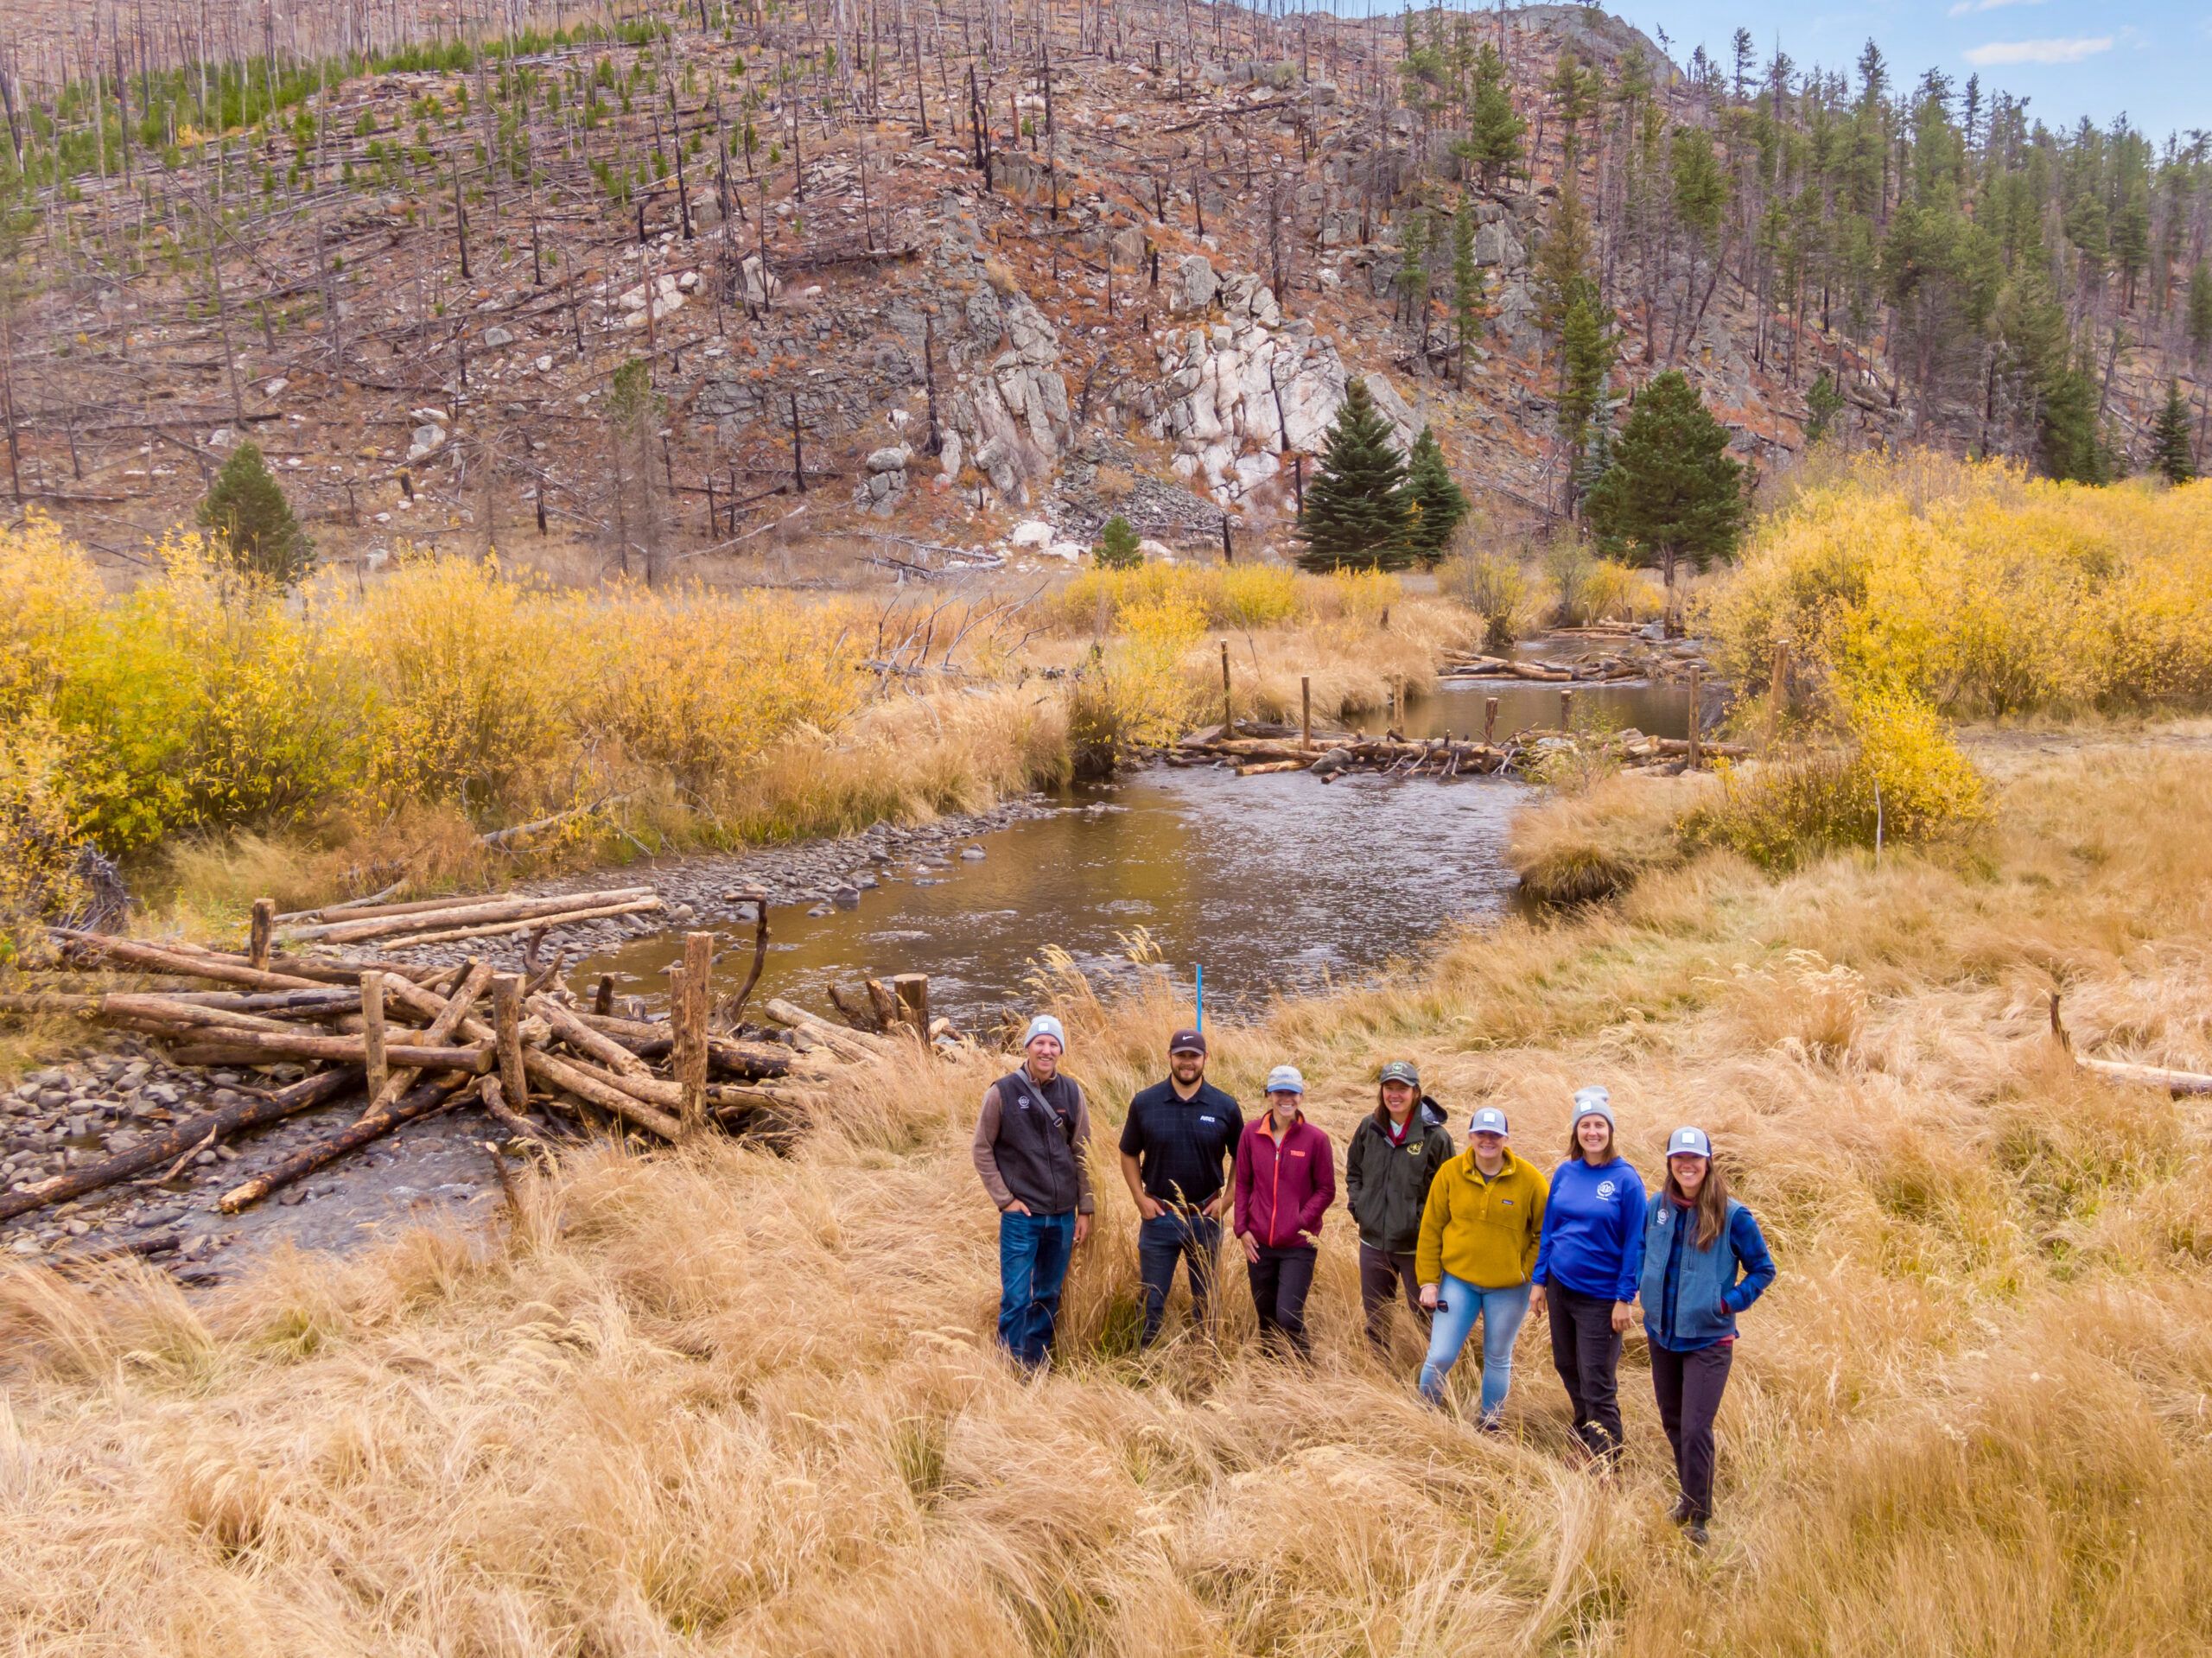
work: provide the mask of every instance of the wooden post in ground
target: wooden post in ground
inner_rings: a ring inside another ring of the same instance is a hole
[[[518,1116],[527,1111],[528,1087],[521,1032],[524,985],[521,975],[501,975],[493,981],[492,994],[500,1080],[505,1103]]]
[[[380,970],[362,973],[360,980],[365,1070],[365,1089],[370,1100],[374,1101],[383,1094],[389,1075],[386,1051],[386,1027],[383,976]]]
[[[1220,648],[1224,702],[1224,731],[1225,736],[1234,736],[1233,703],[1229,642],[1225,638],[1220,642]]]
[[[890,986],[898,1001],[900,1020],[910,1027],[918,1038],[926,1042],[931,1020],[928,975],[922,974],[910,973],[894,975],[890,981]]]
[[[1562,731],[1572,732],[1573,726],[1573,695],[1572,689],[1563,689],[1560,692],[1560,720]]]
[[[1701,720],[1701,696],[1699,669],[1693,664],[1688,673],[1688,690],[1690,705],[1687,735],[1686,769],[1694,772],[1698,767]]]
[[[593,1001],[594,1012],[600,1016],[607,1016],[612,1013],[614,981],[612,975],[601,974],[595,988]]]
[[[1313,745],[1312,734],[1310,677],[1301,676],[1301,748],[1310,750]]]
[[[1495,696],[1485,698],[1485,712],[1484,740],[1486,746],[1494,740],[1496,725],[1500,706],[1500,699]]]
[[[265,897],[254,899],[252,906],[249,943],[249,956],[251,965],[256,971],[266,971],[276,909],[273,899]]]
[[[679,1117],[686,1138],[703,1131],[706,1122],[706,1089],[709,1051],[708,1011],[711,1004],[709,986],[713,936],[706,931],[686,932],[680,997],[674,1011],[678,1022],[676,1079],[682,1090]]]

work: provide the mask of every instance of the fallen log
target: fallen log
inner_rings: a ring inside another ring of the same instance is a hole
[[[682,1129],[677,1119],[624,1090],[614,1079],[579,1062],[559,1059],[540,1049],[525,1050],[524,1064],[529,1074],[551,1089],[563,1090],[674,1143]]]
[[[763,1012],[778,1023],[804,1032],[823,1044],[839,1058],[852,1060],[902,1058],[912,1052],[892,1039],[874,1038],[834,1024],[783,999],[772,999],[763,1004]]]
[[[267,1171],[225,1193],[218,1204],[223,1213],[235,1214],[251,1204],[312,1172],[340,1156],[448,1103],[467,1078],[448,1071],[419,1084],[398,1098],[372,1110],[338,1133],[292,1155]]]
[[[2176,1096],[2212,1095],[2212,1075],[2142,1064],[2114,1061],[2077,1056],[2076,1062],[2082,1069],[2115,1082],[2162,1087]]]
[[[571,924],[659,910],[664,907],[662,899],[656,897],[606,905],[535,916],[512,922],[495,922],[442,931],[405,936],[391,942],[409,948],[544,931]]]
[[[47,932],[75,953],[97,955],[118,962],[149,968],[163,973],[250,987],[260,990],[312,989],[319,987],[316,980],[288,973],[257,969],[241,961],[163,948],[118,937],[49,926]]]
[[[363,1077],[359,1067],[345,1067],[326,1071],[261,1097],[252,1098],[176,1124],[163,1132],[98,1162],[58,1174],[19,1191],[0,1194],[0,1222],[48,1204],[74,1198],[175,1161],[200,1143],[274,1123],[360,1088]]]
[[[519,920],[584,908],[656,898],[650,887],[631,887],[601,892],[487,900],[448,901],[393,906],[370,916],[294,930],[288,934],[288,942],[319,941],[333,944],[504,920]]]
[[[592,1028],[585,1020],[550,996],[542,994],[529,998],[527,1006],[545,1019],[554,1034],[585,1056],[597,1059],[619,1074],[644,1076],[651,1073],[641,1058],[619,1041]]]
[[[1312,757],[1261,761],[1237,765],[1233,769],[1237,778],[1306,770],[1314,763]]]
[[[264,1064],[270,1058],[327,1060],[365,1064],[365,1037],[359,1035],[320,1035],[303,1032],[244,1030],[216,1026],[200,1026],[181,1032],[181,1039],[219,1045],[230,1051],[257,1053]],[[425,1042],[422,1044],[388,1043],[385,1051],[397,1077],[398,1068],[455,1070],[473,1074],[489,1069],[490,1045],[458,1046]]]

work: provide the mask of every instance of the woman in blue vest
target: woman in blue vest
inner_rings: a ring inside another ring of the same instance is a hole
[[[1681,1496],[1672,1515],[1700,1547],[1707,1542],[1714,1464],[1713,1425],[1731,1367],[1738,1315],[1751,1305],[1774,1280],[1777,1270],[1752,1213],[1727,1195],[1724,1173],[1713,1163],[1710,1140],[1702,1129],[1683,1126],[1669,1137],[1665,1186],[1648,1208],[1639,1287],[1658,1407],[1675,1460]]]

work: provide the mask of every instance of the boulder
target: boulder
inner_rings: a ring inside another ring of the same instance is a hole
[[[1008,536],[1007,540],[1014,546],[1023,548],[1044,548],[1052,541],[1054,533],[1051,524],[1042,520],[1032,519],[1017,524]]]
[[[1186,255],[1179,263],[1170,292],[1170,309],[1181,312],[1203,311],[1211,304],[1219,289],[1219,282],[1210,262],[1203,255]]]
[[[894,445],[877,449],[868,456],[866,465],[870,474],[880,474],[904,471],[912,458],[912,451],[904,445]]]
[[[409,463],[416,462],[436,452],[446,442],[447,434],[443,428],[435,423],[426,422],[415,429],[406,459]]]
[[[514,344],[515,336],[512,332],[504,327],[495,326],[486,330],[481,337],[481,345],[487,349],[499,349]]]

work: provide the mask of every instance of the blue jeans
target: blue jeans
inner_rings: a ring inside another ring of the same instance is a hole
[[[1218,1219],[1170,1209],[1141,1223],[1138,1246],[1145,1304],[1141,1344],[1149,1346],[1158,1337],[1179,1260],[1187,1262],[1193,1325],[1211,1333],[1209,1312],[1217,1264],[1222,1226]]]
[[[1459,1356],[1478,1315],[1484,1324],[1480,1412],[1485,1423],[1494,1423],[1510,1388],[1513,1348],[1531,1301],[1531,1286],[1527,1282],[1507,1288],[1484,1290],[1446,1273],[1440,1286],[1440,1305],[1434,1315],[1428,1352],[1420,1375],[1420,1392],[1433,1403],[1441,1405],[1445,1398],[1445,1377]]]
[[[1062,1287],[1071,1254],[1076,1217],[1072,1212],[1041,1216],[1001,1212],[1000,1252],[1002,1293],[998,1326],[1000,1339],[1016,1361],[1032,1370],[1044,1364],[1051,1349]]]

